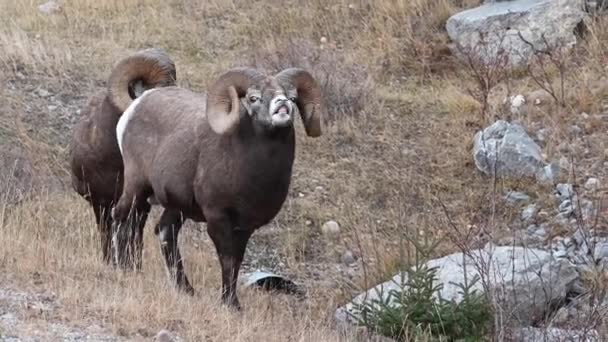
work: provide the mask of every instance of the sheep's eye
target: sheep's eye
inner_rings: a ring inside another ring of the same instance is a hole
[[[259,99],[259,97],[254,95],[255,96],[250,96],[249,100],[250,100],[251,103],[254,103],[258,101]]]

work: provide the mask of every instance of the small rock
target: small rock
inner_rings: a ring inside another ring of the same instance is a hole
[[[503,120],[499,120],[490,126],[477,132],[474,137],[473,157],[478,170],[489,176],[521,178],[522,177],[535,177],[537,174],[545,165],[541,155],[541,149],[520,124],[512,123]]]
[[[518,204],[522,202],[526,202],[530,200],[530,196],[522,192],[518,192],[514,191],[512,192],[508,192],[505,198],[506,201],[512,204]]]
[[[574,198],[575,195],[572,184],[563,183],[559,183],[561,184],[557,184],[555,191],[555,195],[557,199],[560,203],[566,200],[570,200]]]
[[[519,95],[513,96],[510,97],[510,110],[512,114],[520,114],[523,112],[524,106],[526,102],[524,96],[520,94]]]
[[[597,178],[591,177],[586,182],[584,186],[586,190],[591,191],[596,191],[599,187],[599,181]]]
[[[538,210],[537,205],[535,204],[530,204],[524,208],[521,215],[521,219],[525,222],[527,222],[533,219],[536,214]]]
[[[608,242],[604,241],[596,244],[593,252],[595,260],[599,260],[608,258]]]
[[[41,97],[49,97],[51,95],[50,92],[45,89],[41,88],[40,87],[37,91],[37,94]]]
[[[155,336],[154,340],[158,342],[173,342],[174,340],[174,338],[170,332],[164,329],[163,329]]]
[[[338,223],[335,221],[331,220],[324,223],[321,228],[323,235],[330,236],[336,236],[340,234],[340,227]]]
[[[354,254],[350,251],[347,251],[342,255],[341,260],[344,265],[349,266],[355,263],[356,261]]]
[[[572,203],[570,200],[565,200],[559,205],[558,209],[560,213],[564,213],[567,215],[571,214],[574,210]]]
[[[62,10],[61,9],[61,4],[56,1],[52,0],[38,6],[38,8],[40,12],[45,14],[50,15],[57,13]]]
[[[554,184],[556,179],[559,175],[560,170],[558,165],[554,163],[552,163],[543,167],[536,175],[536,179],[539,184]]]
[[[324,36],[323,35],[320,39],[320,42],[323,44],[327,43],[328,39]]]

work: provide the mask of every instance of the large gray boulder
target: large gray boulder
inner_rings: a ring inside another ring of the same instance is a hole
[[[503,120],[498,120],[495,123],[479,132],[474,137],[474,145],[473,154],[476,167],[485,174],[490,176],[507,177],[537,177],[538,180],[545,174],[544,169],[546,164],[543,160],[540,148],[528,134],[522,126],[516,123],[510,123]]]
[[[508,246],[498,247],[491,245],[483,249],[474,250],[466,257],[460,252],[427,262],[427,267],[437,267],[437,284],[443,284],[440,293],[443,299],[462,301],[461,288],[456,285],[465,283],[465,267],[468,282],[476,276],[483,277],[491,292],[491,296],[497,301],[506,314],[525,325],[541,317],[549,305],[563,301],[571,286],[579,276],[574,266],[564,259],[559,260],[553,257],[551,253],[542,250]],[[354,322],[352,315],[357,314],[353,310],[353,303],[371,303],[374,299],[385,298],[389,291],[400,288],[407,278],[406,274],[399,273],[390,280],[375,287],[357,296],[350,302],[336,311],[335,318],[341,322]],[[472,288],[483,293],[484,289],[482,282],[477,282]]]
[[[456,55],[465,58],[464,52],[475,59],[473,60],[489,63],[496,63],[502,56],[506,56],[511,67],[525,65],[529,60],[535,49],[539,50],[547,48],[545,41],[550,46],[560,46],[568,48],[574,45],[577,39],[574,31],[587,15],[584,11],[583,0],[516,0],[508,1],[486,2],[481,6],[458,13],[448,19],[446,25],[447,33],[455,44],[451,47]],[[520,33],[534,48],[520,38]]]

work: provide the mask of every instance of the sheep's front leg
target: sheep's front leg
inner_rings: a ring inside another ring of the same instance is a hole
[[[219,258],[222,274],[222,300],[225,304],[240,310],[241,307],[236,292],[239,271],[245,252],[247,243],[251,235],[252,231],[236,227],[227,219],[219,220],[208,220],[207,229],[210,237],[214,243]]]
[[[178,244],[178,235],[184,221],[183,216],[179,211],[174,211],[166,209],[163,212],[159,221],[155,228],[155,233],[159,236],[161,251],[165,260],[166,269],[170,280],[176,284],[177,288],[189,294],[194,294],[194,290],[189,281],[185,273],[181,255]]]

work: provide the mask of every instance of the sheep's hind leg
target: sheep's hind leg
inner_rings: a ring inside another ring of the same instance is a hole
[[[159,221],[155,228],[155,232],[159,238],[161,252],[165,260],[166,269],[168,274],[169,280],[175,284],[177,288],[191,295],[194,295],[194,290],[189,281],[185,273],[181,255],[178,244],[178,235],[184,221],[183,215],[178,211],[165,209],[163,212]]]
[[[143,245],[143,228],[148,214],[150,210],[150,206],[146,199],[147,198],[143,192],[138,192],[137,195],[126,189],[117,204],[112,211],[112,217],[114,221],[112,227],[112,243],[114,251],[115,261],[118,267],[124,270],[137,270],[141,269],[141,257]]]
[[[242,229],[234,225],[233,220],[227,218],[218,220],[208,219],[207,230],[216,248],[219,259],[222,272],[222,302],[240,311],[241,307],[237,295],[237,290],[238,274],[245,252],[248,241],[253,231],[246,229]]]
[[[92,204],[95,215],[97,225],[100,236],[100,242],[102,253],[103,261],[109,265],[113,263],[114,259],[112,247],[112,219],[110,214],[111,210],[111,206],[108,206],[93,202]]]

